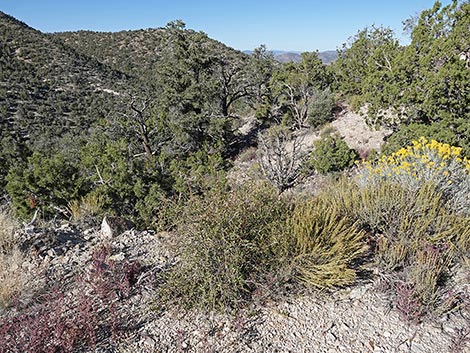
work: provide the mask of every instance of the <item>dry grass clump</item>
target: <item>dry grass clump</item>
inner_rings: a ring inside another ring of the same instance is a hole
[[[27,262],[22,252],[19,250],[15,235],[16,224],[10,214],[4,210],[0,210],[0,308],[6,308],[14,301],[25,295],[29,288],[35,285],[32,280],[33,274],[27,268]]]
[[[6,253],[10,251],[14,248],[16,244],[14,236],[14,232],[16,227],[16,223],[13,220],[12,216],[5,210],[0,208],[0,253]]]
[[[21,251],[15,248],[7,253],[0,253],[0,308],[6,308],[17,299],[24,295],[28,288],[29,288],[33,285],[31,282],[33,275],[26,270],[23,266],[26,261]]]
[[[96,193],[90,193],[80,198],[80,200],[73,200],[69,202],[68,207],[71,217],[74,222],[82,222],[90,220],[102,213],[105,205],[105,200],[104,196]]]

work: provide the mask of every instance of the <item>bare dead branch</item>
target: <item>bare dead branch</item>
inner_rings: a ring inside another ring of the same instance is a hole
[[[265,134],[259,135],[259,153],[260,167],[265,177],[273,183],[278,189],[281,192],[294,186],[301,174],[302,163],[305,157],[301,149],[301,142],[300,138],[294,136],[285,128],[278,126],[267,131]]]
[[[39,210],[37,207],[36,209],[32,219],[29,223],[24,222],[23,224],[25,229],[27,229],[33,227],[36,222],[39,211]]]

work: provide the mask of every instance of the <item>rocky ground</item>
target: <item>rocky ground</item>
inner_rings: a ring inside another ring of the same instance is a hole
[[[308,129],[302,132],[298,137],[300,144],[300,149],[302,153],[309,153],[313,147],[313,142],[319,140],[322,134],[334,134],[338,135],[347,143],[349,147],[358,151],[361,158],[366,158],[372,150],[379,151],[384,142],[384,139],[392,133],[391,130],[383,128],[377,130],[372,128],[367,125],[362,114],[351,111],[347,107],[340,111],[332,122],[326,124],[317,130]],[[235,183],[242,183],[248,180],[257,179],[262,177],[261,171],[257,166],[258,157],[256,148],[253,146],[245,149],[234,162],[234,166],[229,173],[229,179]],[[293,192],[297,193],[316,194],[329,179],[320,175],[316,175],[302,180],[302,182],[295,186]],[[246,118],[242,125],[239,129],[239,133],[243,136],[249,136],[256,135],[256,129],[260,124],[253,118]],[[287,148],[293,147],[288,144]]]
[[[369,127],[365,122],[363,115],[346,109],[339,112],[335,120],[324,126],[318,131],[308,131],[302,135],[302,143],[305,150],[311,149],[312,143],[316,140],[320,139],[322,133],[337,134],[347,143],[350,148],[354,149],[360,153],[360,155],[364,155],[373,150],[379,151],[383,143],[385,138],[391,134],[390,130],[383,128],[377,130]]]
[[[56,280],[65,283],[91,264],[93,251],[106,243],[112,247],[112,260],[117,261],[137,261],[143,265],[143,270],[129,297],[118,304],[132,326],[113,337],[104,337],[92,351],[101,352],[317,352],[470,352],[470,308],[464,307],[444,317],[431,319],[418,324],[406,323],[391,306],[388,298],[377,288],[380,282],[379,278],[372,278],[353,287],[330,292],[315,292],[291,295],[278,300],[270,300],[248,307],[236,314],[218,314],[159,307],[156,303],[159,275],[176,261],[170,250],[173,235],[166,233],[127,231],[106,240],[97,228],[80,231],[67,223],[55,229],[36,229],[22,235],[37,250],[31,261],[46,273],[49,281]],[[470,296],[469,285],[465,289]]]

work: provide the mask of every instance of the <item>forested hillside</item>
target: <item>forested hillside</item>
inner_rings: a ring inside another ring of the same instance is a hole
[[[229,164],[228,157],[236,155],[242,146],[235,132],[243,117],[255,117],[265,128],[272,124],[286,127],[289,136],[306,128],[319,126],[332,118],[335,104],[340,100],[350,101],[353,109],[367,105],[367,118],[371,126],[387,125],[397,130],[384,150],[390,152],[423,135],[469,150],[469,46],[465,30],[469,26],[468,4],[455,4],[442,8],[437,3],[434,8],[424,11],[419,18],[408,21],[411,43],[402,47],[390,29],[379,27],[367,28],[359,32],[338,52],[339,58],[333,65],[324,66],[316,53],[303,53],[299,63],[278,64],[264,46],[246,55],[209,38],[203,33],[186,29],[182,21],[174,21],[164,28],[106,33],[84,31],[67,33],[43,34],[5,14],[1,14],[2,37],[1,75],[2,149],[0,157],[4,166],[0,174],[0,186],[7,189],[18,211],[24,216],[32,213],[31,202],[45,209],[63,208],[72,200],[91,194],[103,197],[108,206],[141,219],[160,199],[193,189],[207,171],[225,171]],[[293,174],[277,181],[282,190],[294,184]],[[51,168],[38,175],[35,168]],[[54,190],[55,182],[62,186]]]
[[[6,15],[2,15],[3,32],[6,39],[2,59],[3,85],[5,92],[2,108],[5,118],[2,122],[3,159],[5,167],[2,171],[2,188],[8,182],[7,188],[21,214],[31,212],[30,202],[41,204],[45,208],[65,206],[69,201],[92,192],[104,193],[109,206],[118,208],[126,204],[135,205],[139,195],[154,196],[172,194],[177,179],[173,174],[188,157],[208,159],[208,150],[219,169],[223,167],[222,153],[226,157],[233,139],[232,132],[236,110],[248,109],[266,79],[255,72],[257,60],[222,45],[203,34],[184,29],[184,24],[175,22],[163,29],[111,34],[86,32],[55,35],[46,35],[34,30]],[[44,180],[33,170],[40,166],[52,170],[43,170],[52,180]],[[121,171],[111,165],[109,157],[121,163]],[[111,182],[97,184],[96,178]],[[55,190],[54,183],[60,184],[59,190]],[[78,45],[74,37],[81,38]]]
[[[440,140],[463,147],[466,154],[470,154],[469,136],[470,132],[470,87],[470,52],[468,30],[470,23],[470,5],[465,2],[459,5],[457,1],[443,8],[437,1],[433,8],[424,11],[419,15],[404,21],[405,29],[410,33],[411,43],[406,46],[400,45],[396,35],[389,28],[377,27],[367,28],[358,32],[349,43],[344,45],[336,62],[338,86],[341,92],[349,94],[356,107],[368,103],[368,118],[371,125],[387,124],[400,131],[392,139],[394,148],[422,135],[431,136]],[[390,109],[396,114],[388,115],[384,112]]]
[[[129,81],[122,73],[109,69],[98,62],[79,54],[71,48],[35,30],[5,14],[0,13],[0,26],[2,41],[0,60],[0,80],[1,144],[0,158],[2,162],[2,169],[0,173],[0,187],[5,188],[5,176],[10,166],[18,164],[24,157],[34,151],[63,150],[63,145],[67,145],[72,150],[78,146],[75,139],[84,135],[91,126],[117,108],[119,103],[115,96],[129,85]]]
[[[161,56],[162,43],[165,31],[164,29],[145,29],[147,30],[127,31],[112,33],[84,31],[74,32],[57,33],[50,35],[53,38],[59,39],[69,46],[88,56],[96,59],[109,66],[135,76],[148,76],[151,72],[155,73],[158,66],[158,62]]]

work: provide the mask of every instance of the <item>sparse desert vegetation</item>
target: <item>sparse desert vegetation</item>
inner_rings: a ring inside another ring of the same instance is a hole
[[[10,213],[1,208],[0,213],[0,310],[4,310],[25,296],[30,295],[32,290],[35,286],[40,284],[40,280],[36,278],[34,273],[29,265],[28,260],[24,255],[20,248],[19,243],[15,237],[15,232],[18,226]],[[34,283],[34,279],[37,279],[36,283]]]
[[[410,43],[402,46],[391,29],[376,26],[359,31],[338,53],[338,60],[325,65],[317,52],[301,53],[298,62],[278,63],[264,45],[247,55],[188,28],[178,19],[163,28],[112,33],[84,31],[44,34],[0,12],[0,197],[0,352],[268,351],[313,351],[322,339],[333,350],[348,337],[353,351],[375,351],[380,340],[380,351],[412,351],[415,338],[423,348],[463,352],[470,346],[470,70],[468,66],[470,3],[454,2],[423,11],[412,25]],[[126,229],[111,229],[106,237],[100,226],[103,217],[125,221]],[[369,327],[361,317],[375,320]],[[370,127],[357,127],[365,121]]]

